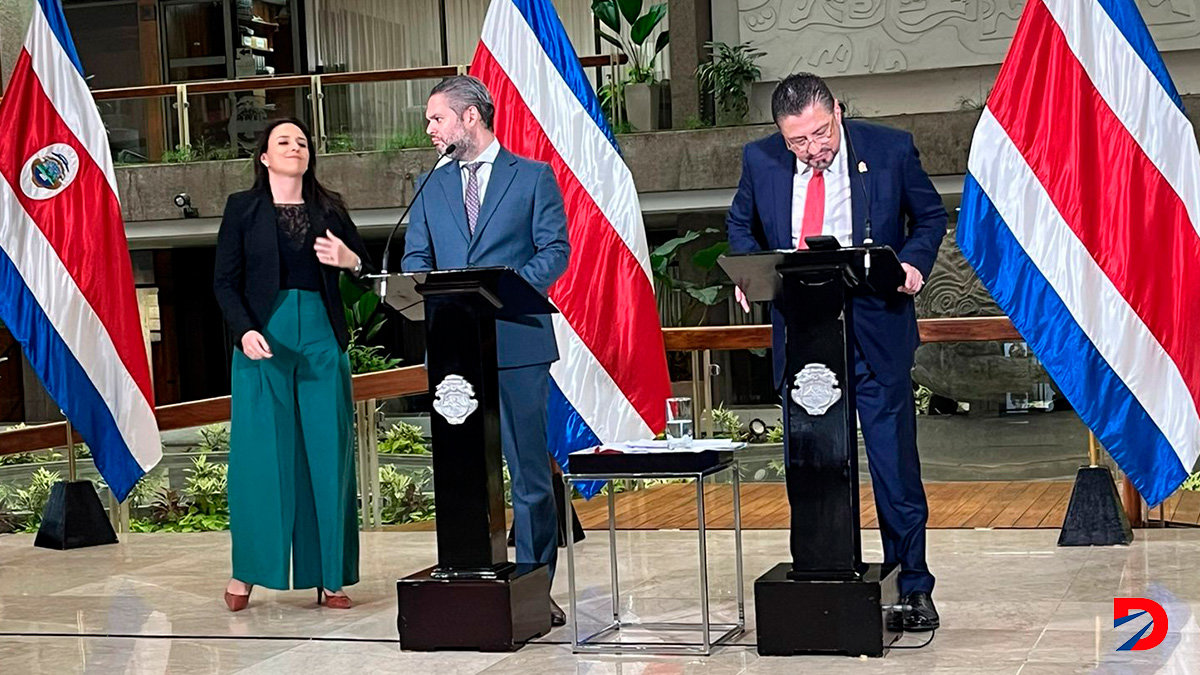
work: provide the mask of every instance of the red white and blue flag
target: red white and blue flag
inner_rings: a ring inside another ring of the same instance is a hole
[[[132,273],[106,131],[87,86],[58,0],[38,0],[26,39],[0,106],[0,249],[0,320],[22,345],[25,354],[48,391],[89,445],[95,464],[115,495],[122,501],[140,477],[161,459],[161,444],[154,414],[150,372],[141,330]]]
[[[1200,451],[1200,160],[1193,129],[1145,24],[1132,0],[1029,0],[973,138],[957,233],[958,244],[989,290],[1031,346],[1066,397],[1151,506],[1160,503],[1188,477]]]
[[[549,297],[561,313],[553,316],[560,359],[552,365],[548,433],[550,451],[565,469],[569,452],[603,443],[650,438],[665,427],[665,400],[669,395],[669,380],[649,261],[649,252],[635,185],[597,98],[550,0],[492,0],[470,71],[487,85],[496,102],[495,132],[502,145],[516,154],[551,164],[564,198],[571,248],[568,270],[550,289]]]

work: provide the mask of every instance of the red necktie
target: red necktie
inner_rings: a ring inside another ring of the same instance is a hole
[[[805,239],[810,236],[817,236],[821,235],[823,228],[825,200],[825,185],[823,172],[814,169],[807,188],[800,240],[797,249],[807,249]]]

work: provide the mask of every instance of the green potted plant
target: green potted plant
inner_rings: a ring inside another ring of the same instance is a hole
[[[382,300],[376,293],[360,286],[343,274],[339,282],[347,326],[350,338],[348,350],[352,373],[356,374],[381,371],[397,367],[400,363],[399,359],[391,358],[380,346],[367,344],[378,334],[387,318],[382,312],[376,312]]]
[[[705,321],[709,308],[726,301],[733,289],[733,285],[726,275],[717,268],[718,259],[728,251],[729,245],[721,231],[715,228],[706,228],[702,230],[691,230],[660,245],[650,253],[650,263],[657,295],[672,293],[682,294],[678,325],[700,325]],[[680,255],[685,247],[693,249],[698,246],[703,247],[691,254],[689,275],[693,280],[679,278],[671,272],[671,268],[681,266]]]
[[[705,47],[711,54],[713,60],[699,65],[696,73],[701,90],[712,93],[716,104],[716,124],[722,125],[744,124],[749,110],[748,87],[761,76],[761,70],[754,62],[766,53],[756,49],[749,42],[731,46],[722,42],[706,42]]]
[[[662,31],[653,41],[649,40],[668,13],[666,3],[653,4],[643,13],[643,0],[593,0],[591,9],[601,24],[597,28],[597,36],[615,46],[628,59],[627,78],[621,78],[618,86],[622,87],[627,120],[633,128],[644,131],[660,128],[658,113],[663,88],[658,81],[656,64],[657,56],[669,43],[669,31]]]

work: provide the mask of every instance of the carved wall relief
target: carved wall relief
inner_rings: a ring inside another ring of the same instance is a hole
[[[760,62],[764,81],[777,80],[792,72],[807,70],[826,76],[856,75],[998,64],[1002,61],[1024,6],[1023,0],[741,0],[739,7],[739,31],[742,41],[751,41],[768,53]],[[1200,11],[1197,0],[1138,0],[1138,5],[1161,51],[1200,49]]]

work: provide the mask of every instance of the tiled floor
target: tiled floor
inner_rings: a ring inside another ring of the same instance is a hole
[[[758,657],[754,649],[753,578],[787,555],[785,531],[746,532],[745,556],[748,632],[739,642],[706,658],[573,656],[565,628],[514,654],[401,652],[396,642],[394,579],[433,562],[433,533],[409,532],[365,533],[362,537],[362,583],[348,589],[357,604],[350,612],[318,608],[311,593],[256,590],[249,610],[231,615],[219,600],[228,569],[227,533],[127,535],[119,545],[64,552],[35,549],[29,535],[0,536],[0,672],[9,673],[361,673],[618,673],[622,674],[856,672],[952,673],[1200,672],[1200,629],[1193,614],[1200,613],[1200,529],[1141,530],[1130,548],[1058,549],[1055,530],[945,530],[929,532],[929,560],[938,580],[935,596],[945,625],[928,647],[870,660],[833,657]],[[694,531],[619,532],[621,587],[633,597],[622,604],[626,612],[644,619],[681,617],[696,597]],[[1166,608],[1171,629],[1164,643],[1150,651],[1118,652],[1114,649],[1141,628],[1141,619],[1114,630],[1112,600],[1116,595],[1155,598]],[[577,550],[582,623],[596,627],[608,606],[606,532],[591,532]],[[711,532],[709,550],[716,619],[733,611],[732,540],[730,532]],[[880,558],[877,532],[863,533],[867,560]],[[565,562],[555,585],[555,595],[566,606]],[[911,635],[903,644],[921,642]]]

